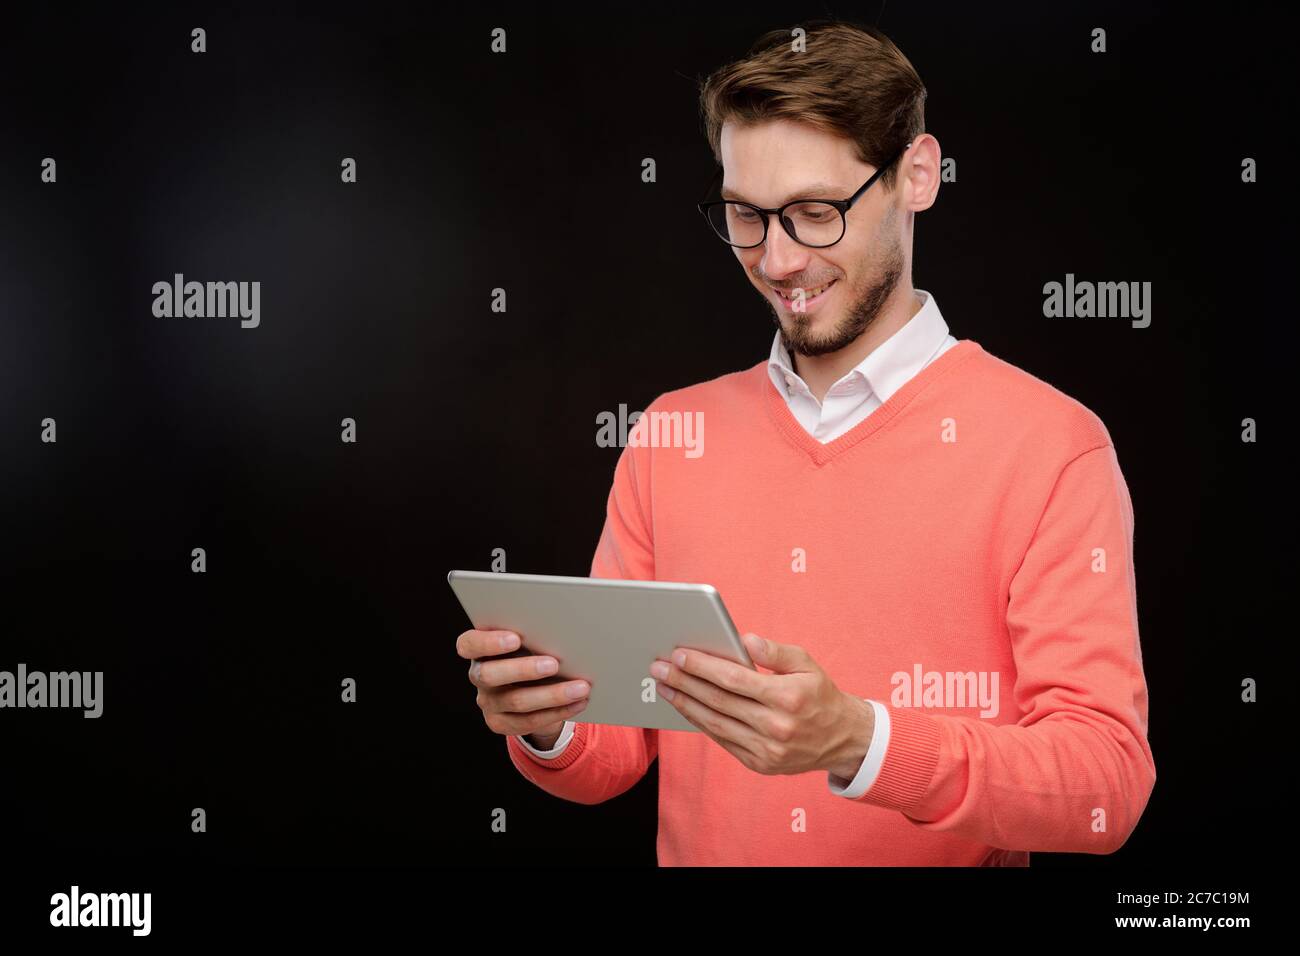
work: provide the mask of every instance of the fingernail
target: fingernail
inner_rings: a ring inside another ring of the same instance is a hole
[[[669,674],[669,669],[667,663],[660,661],[655,661],[650,668],[650,674],[657,679],[666,679]]]
[[[500,641],[502,650],[508,651],[515,649],[519,646],[519,635],[512,633],[508,633],[501,636]]]
[[[666,684],[661,684],[656,686],[658,686],[660,694],[667,700],[672,701],[675,695],[675,690]]]
[[[686,655],[684,651],[676,651],[673,655],[673,660],[677,665],[679,667],[684,667],[686,662]]]
[[[537,661],[537,671],[539,674],[546,675],[554,673],[558,668],[558,663],[555,659],[549,658],[545,658]]]
[[[566,688],[566,695],[573,699],[579,698],[585,696],[590,686],[586,682],[580,681],[568,685]]]

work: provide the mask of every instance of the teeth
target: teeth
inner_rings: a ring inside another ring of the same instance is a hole
[[[811,299],[825,290],[832,283],[827,284],[812,290],[805,290],[805,294],[806,298]],[[776,290],[781,297],[789,301],[794,300],[794,295],[789,295],[780,290]]]

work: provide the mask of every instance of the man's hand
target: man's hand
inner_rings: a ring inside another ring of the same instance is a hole
[[[546,679],[558,674],[558,659],[545,655],[530,655],[522,645],[520,635],[511,631],[470,629],[460,634],[455,644],[460,658],[469,660],[468,679],[478,689],[476,701],[490,730],[503,735],[525,735],[539,749],[550,749],[561,734],[565,722],[578,714],[589,702],[590,685],[582,680],[555,682]]]
[[[741,637],[755,664],[773,673],[756,672],[723,658],[693,649],[676,648],[669,663],[659,659],[649,668],[660,693],[687,719],[752,770],[765,774],[796,774],[821,769],[847,781],[857,775],[874,733],[874,710],[868,702],[839,691],[821,667],[799,646],[769,641],[750,633]]]

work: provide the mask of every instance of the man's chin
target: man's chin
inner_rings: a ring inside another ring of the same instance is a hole
[[[780,324],[783,343],[788,351],[807,356],[818,356],[838,349],[827,335],[827,331],[835,328],[834,319],[822,315],[814,317],[783,317]]]

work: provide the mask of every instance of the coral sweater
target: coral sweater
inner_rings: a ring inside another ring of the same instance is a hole
[[[505,737],[509,758],[526,778],[555,796],[590,805],[624,793],[659,759],[658,861],[663,865],[1028,865],[1030,851],[1111,853],[1126,841],[1147,804],[1156,776],[1147,733],[1147,694],[1137,624],[1132,505],[1109,434],[1098,417],[1079,403],[965,338],[919,372],[865,420],[826,445],[806,433],[771,384],[766,363],[658,396],[645,412],[701,413],[708,430],[704,454],[629,440],[618,460],[590,576],[709,583],[718,588],[738,629],[805,648],[844,693],[889,703],[890,743],[871,788],[854,800],[835,795],[825,771],[772,777],[751,771],[704,734],[578,723],[568,747],[554,760],[535,757],[512,736]],[[992,708],[961,692],[978,686],[997,690]]]

